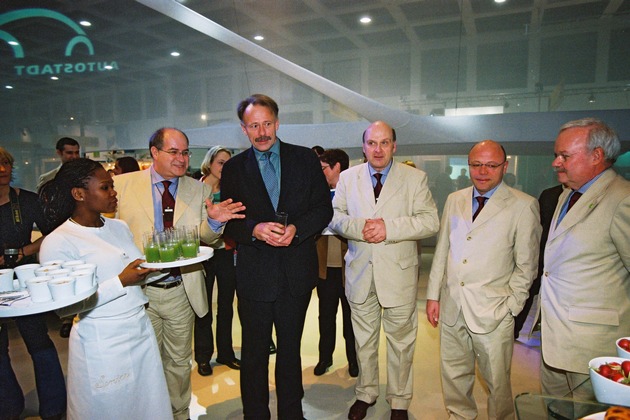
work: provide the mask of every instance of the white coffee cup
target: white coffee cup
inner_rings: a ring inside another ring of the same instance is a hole
[[[67,276],[67,277],[54,278],[48,282],[48,286],[50,290],[53,300],[56,301],[66,299],[72,297],[75,293],[74,288],[75,278]]]
[[[75,279],[75,294],[79,294],[90,289],[94,286],[94,272],[88,269],[78,270],[72,272],[71,277]]]
[[[40,267],[40,264],[35,263],[31,264],[28,264],[17,266],[14,270],[19,282],[20,288],[26,288],[26,280],[30,279],[35,277],[35,270]]]
[[[31,301],[35,303],[41,303],[50,301],[52,297],[48,284],[49,281],[54,280],[49,276],[38,276],[33,278],[26,281],[26,286],[29,292],[31,297]]]
[[[67,277],[71,275],[72,270],[68,268],[69,269],[65,269],[59,268],[61,269],[54,270],[49,272],[48,275],[52,276],[54,278]]]
[[[39,266],[41,267],[35,269],[34,272],[36,277],[43,276],[49,276],[49,273],[53,271],[58,270],[60,266],[58,265],[48,265],[46,266]]]
[[[72,266],[72,270],[74,271],[85,270],[89,270],[96,274],[96,265],[91,263],[86,263],[80,265]]]
[[[10,291],[14,290],[13,278],[14,274],[14,270],[9,268],[10,269],[0,269],[0,292]]]
[[[85,264],[85,261],[83,260],[72,260],[62,263],[62,268],[67,269],[74,269],[75,266],[77,266]]]
[[[65,261],[60,259],[58,260],[50,260],[45,262],[41,262],[41,265],[44,266],[60,266],[56,268],[59,268]]]

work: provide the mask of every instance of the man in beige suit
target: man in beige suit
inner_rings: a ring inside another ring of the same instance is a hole
[[[620,143],[614,131],[601,121],[591,118],[568,122],[562,126],[555,143],[553,166],[560,182],[567,186],[558,201],[546,244],[541,289],[541,307],[542,319],[541,330],[543,362],[541,366],[542,391],[546,394],[562,396],[572,393],[578,399],[594,398],[589,382],[579,387],[589,376],[588,361],[597,356],[615,355],[615,340],[630,333],[630,182],[617,175],[611,167],[620,153]],[[575,203],[569,211],[570,201]]]
[[[412,396],[413,384],[412,364],[417,332],[417,291],[419,260],[417,240],[434,235],[439,228],[437,210],[428,188],[426,173],[392,160],[396,149],[396,138],[394,129],[380,120],[370,125],[363,135],[363,151],[368,162],[349,169],[341,173],[333,201],[334,217],[329,227],[348,240],[349,249],[345,257],[346,295],[350,305],[358,357],[359,371],[355,392],[357,399],[350,409],[348,418],[355,420],[365,418],[369,406],[374,405],[379,394],[378,350],[381,322],[386,335],[388,352],[387,369],[388,380],[386,398],[391,405],[391,419],[406,419]]]
[[[506,185],[502,180],[508,166],[505,151],[501,145],[491,140],[486,140],[474,145],[468,156],[472,186],[452,193],[446,202],[429,280],[426,311],[428,320],[433,327],[440,326],[441,371],[444,402],[451,419],[473,419],[479,416],[473,394],[476,361],[489,390],[488,415],[489,419],[514,419],[514,410],[510,381],[510,374],[513,345],[514,318],[522,309],[528,296],[528,290],[536,275],[541,231],[538,203],[536,199]]]
[[[190,155],[187,136],[179,130],[171,128],[162,128],[152,135],[149,144],[153,165],[146,170],[115,176],[115,188],[118,193],[117,217],[127,222],[133,234],[136,245],[142,250],[143,233],[164,230],[165,218],[172,217],[173,226],[198,225],[201,241],[211,244],[219,237],[223,222],[245,216],[235,214],[245,208],[239,203],[232,204],[230,199],[214,206],[208,198],[212,196],[209,187],[185,175],[189,162]],[[188,407],[191,399],[191,384],[190,380],[192,349],[192,336],[195,313],[202,318],[208,311],[202,264],[193,264],[171,272],[166,278],[147,285],[145,292],[149,300],[148,314],[152,322],[160,350],[175,420],[190,418]],[[162,197],[166,187],[175,199],[174,209],[162,209]]]

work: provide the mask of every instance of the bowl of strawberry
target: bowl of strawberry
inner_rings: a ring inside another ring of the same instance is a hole
[[[617,357],[598,357],[591,360],[589,363],[590,378],[596,398],[598,402],[616,405],[630,406],[630,360]]]
[[[616,341],[617,354],[618,356],[623,358],[630,359],[630,337],[622,337]]]

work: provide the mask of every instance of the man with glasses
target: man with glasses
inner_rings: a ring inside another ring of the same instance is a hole
[[[615,172],[612,166],[620,153],[621,146],[616,133],[602,121],[592,118],[585,118],[563,124],[555,141],[553,166],[559,182],[566,186],[559,198],[551,224],[544,252],[544,263],[541,286],[541,326],[542,350],[541,379],[543,393],[558,396],[570,395],[581,400],[595,399],[590,382],[588,363],[594,357],[615,354],[615,340],[630,333],[630,241],[628,235],[630,231],[630,183]]]
[[[120,175],[115,177],[115,188],[118,193],[117,217],[127,222],[133,234],[136,245],[142,250],[143,232],[161,231],[166,228],[190,225],[198,225],[201,241],[211,244],[220,236],[222,224],[233,218],[243,218],[237,213],[245,208],[239,203],[232,203],[230,199],[214,206],[210,200],[211,192],[208,186],[184,175],[189,165],[190,155],[188,138],[182,131],[172,128],[161,128],[152,135],[148,144],[153,161],[152,166],[145,170]],[[201,318],[209,311],[201,263],[170,270],[168,275],[156,282],[147,284],[145,292],[149,300],[147,312],[153,324],[161,354],[175,420],[189,419],[189,406],[191,399],[191,381],[192,337],[195,314]]]
[[[384,330],[387,341],[387,382],[386,399],[391,408],[390,419],[407,419],[413,393],[413,360],[418,326],[417,307],[418,273],[420,263],[417,241],[435,234],[439,227],[437,210],[429,189],[426,173],[402,163],[394,162],[396,147],[396,131],[384,121],[375,121],[363,132],[362,144],[367,163],[350,168],[340,174],[333,200],[334,215],[330,228],[348,240],[348,251],[345,257],[346,294],[350,308],[356,344],[359,373],[355,389],[356,400],[350,408],[347,418],[354,420],[365,419],[369,407],[374,405],[379,395],[379,377],[378,354],[380,329]]]
[[[277,102],[265,95],[255,94],[240,102],[237,111],[243,133],[248,137],[252,147],[227,161],[222,172],[221,195],[241,201],[247,206],[245,219],[230,221],[225,228],[225,235],[238,242],[236,266],[238,309],[242,327],[242,341],[240,383],[244,419],[271,419],[269,405],[269,356],[272,328],[275,327],[277,340],[276,371],[277,419],[303,419],[302,403],[303,391],[300,347],[307,308],[318,277],[315,238],[327,225],[332,215],[329,189],[317,157],[312,150],[280,141],[276,135],[279,125]],[[286,224],[276,222],[276,212],[283,212],[288,215]]]
[[[521,311],[528,296],[528,291],[536,275],[541,231],[538,203],[536,199],[506,185],[502,180],[508,168],[505,150],[498,142],[484,139],[470,150],[468,158],[472,186],[452,193],[446,202],[428,283],[426,313],[429,323],[434,327],[440,324],[441,373],[444,402],[451,419],[471,419],[479,417],[473,394],[476,362],[489,390],[488,405],[488,417],[499,419],[514,419],[514,408],[510,380],[510,372],[513,347],[514,317]]]

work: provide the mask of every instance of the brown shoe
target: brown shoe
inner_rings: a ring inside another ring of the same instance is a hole
[[[393,420],[408,420],[408,410],[394,409],[391,410],[391,415],[390,419]]]
[[[370,407],[375,405],[376,401],[369,403],[360,400],[356,400],[354,404],[351,407],[348,414],[348,419],[353,420],[361,420],[365,418],[367,414],[367,409]]]

